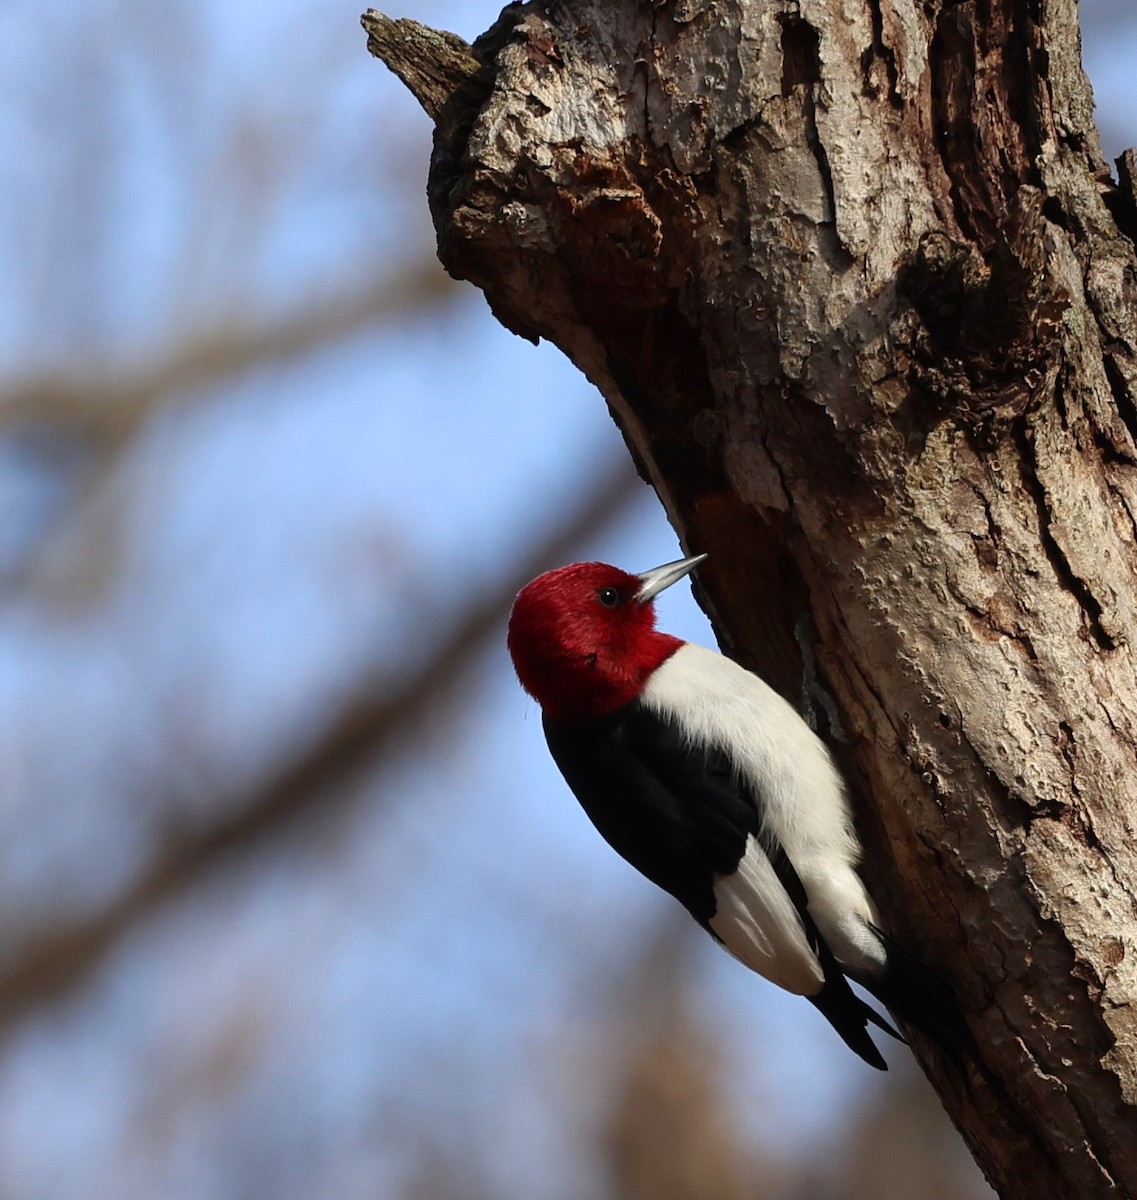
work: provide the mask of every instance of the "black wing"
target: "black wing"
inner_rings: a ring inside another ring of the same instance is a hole
[[[642,874],[678,900],[705,929],[715,912],[714,878],[734,873],[745,851],[748,837],[759,833],[759,813],[756,803],[733,787],[726,757],[685,746],[679,730],[634,702],[612,715],[579,728],[544,719],[543,724],[551,754],[593,824],[611,847]]]
[[[608,717],[577,728],[543,718],[544,731],[553,758],[593,824],[613,849],[651,881],[677,899],[708,932],[716,909],[714,881],[735,872],[752,836],[758,838],[801,919],[824,973],[823,987],[810,999],[854,1051],[876,1068],[885,1069],[885,1062],[866,1031],[869,1020],[897,1037],[892,1027],[855,995],[808,912],[806,891],[782,847],[762,828],[760,796],[741,786],[725,754],[710,748],[690,746],[677,727],[635,702]]]

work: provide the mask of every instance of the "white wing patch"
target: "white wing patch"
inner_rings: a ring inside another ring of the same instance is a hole
[[[809,945],[801,919],[756,838],[750,837],[743,857],[734,873],[716,880],[714,888],[717,910],[709,925],[725,948],[748,967],[779,986],[795,994],[815,995],[824,984],[821,965]]]

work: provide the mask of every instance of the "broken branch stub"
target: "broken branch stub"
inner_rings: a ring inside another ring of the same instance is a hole
[[[367,45],[370,53],[384,62],[412,93],[432,120],[437,122],[449,102],[475,79],[482,66],[471,52],[469,44],[455,34],[436,30],[410,19],[393,19],[375,10],[369,10],[359,19],[368,36]]]

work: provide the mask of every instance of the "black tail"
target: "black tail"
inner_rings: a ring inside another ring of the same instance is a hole
[[[826,973],[826,982],[821,992],[808,998],[828,1020],[846,1044],[868,1064],[880,1070],[887,1070],[887,1064],[869,1034],[867,1026],[870,1021],[894,1037],[904,1041],[891,1025],[853,992],[846,978],[838,971]]]
[[[974,1043],[950,986],[945,980],[875,926],[870,926],[887,951],[887,966],[880,976],[859,975],[857,981],[895,1016],[930,1038],[962,1068],[962,1059],[974,1056]]]

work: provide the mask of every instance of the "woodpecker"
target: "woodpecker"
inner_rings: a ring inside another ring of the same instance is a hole
[[[791,705],[761,679],[717,652],[655,630],[654,598],[705,561],[700,553],[637,575],[600,562],[576,563],[542,574],[520,590],[509,618],[508,647],[520,684],[539,703],[547,745],[566,782],[599,833],[621,857],[679,902],[718,943],[749,968],[788,991],[810,999],[859,1057],[882,1071],[887,1064],[868,1032],[869,1022],[902,1041],[895,1028],[850,988],[852,978],[902,1020],[927,1034],[957,1058],[970,1039],[950,992],[940,978],[882,933],[872,901],[856,871],[860,853],[842,780],[826,747]]]

